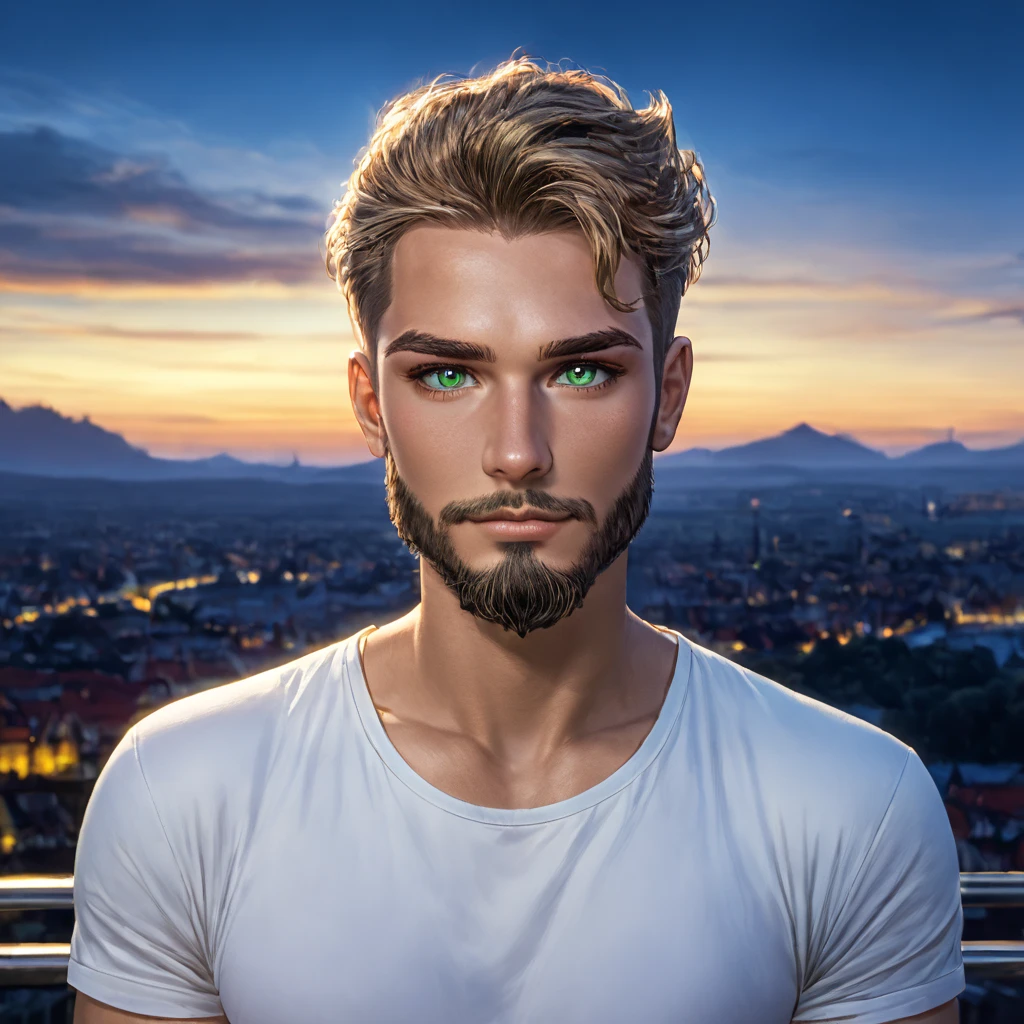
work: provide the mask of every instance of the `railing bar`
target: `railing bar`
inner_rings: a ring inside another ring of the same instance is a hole
[[[0,944],[0,986],[7,987],[23,982],[30,985],[65,984],[70,943],[22,943],[18,944]],[[61,876],[22,876],[0,877],[0,910],[73,909],[73,875]],[[1024,872],[962,872],[960,877],[963,906],[1024,906]],[[993,977],[1024,977],[1024,940],[966,940],[961,943],[965,968]]]

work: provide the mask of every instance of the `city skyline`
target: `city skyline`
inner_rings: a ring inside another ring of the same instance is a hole
[[[894,454],[954,436],[975,449],[1012,444],[1023,438],[1024,320],[1024,196],[1017,181],[1024,140],[1006,128],[1022,115],[1010,58],[1024,37],[1024,14],[993,3],[963,22],[955,5],[781,5],[770,11],[737,3],[695,22],[677,10],[660,12],[666,30],[623,33],[611,7],[517,5],[471,22],[451,4],[445,18],[401,3],[385,40],[370,11],[347,12],[337,25],[328,6],[248,7],[245,19],[225,5],[184,3],[170,12],[110,3],[85,11],[64,3],[12,12],[0,50],[0,394],[16,407],[39,403],[100,424],[160,457],[191,458],[227,451],[242,459],[329,465],[369,458],[350,410],[345,363],[354,343],[341,297],[322,266],[322,229],[380,106],[398,93],[443,72],[477,73],[518,52],[607,75],[624,86],[638,108],[659,88],[673,104],[679,144],[700,154],[720,210],[705,271],[683,301],[677,329],[693,339],[695,367],[692,390],[672,451],[734,445],[779,433],[801,420]]]

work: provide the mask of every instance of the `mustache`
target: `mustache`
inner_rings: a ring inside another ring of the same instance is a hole
[[[480,498],[448,502],[438,514],[438,524],[443,528],[458,524],[473,516],[487,515],[503,509],[518,509],[525,506],[580,520],[593,526],[597,527],[597,517],[593,505],[585,499],[557,497],[541,490],[529,489],[523,491],[500,491]]]
[[[632,480],[620,494],[601,527],[597,527],[576,563],[567,570],[552,569],[537,559],[529,543],[511,542],[502,545],[505,555],[497,565],[485,570],[474,570],[459,558],[447,529],[436,523],[399,475],[391,450],[386,447],[386,494],[389,513],[399,535],[411,551],[434,568],[448,588],[457,596],[461,609],[523,637],[533,630],[550,627],[581,606],[593,582],[624,552],[647,518],[653,493],[653,451],[649,446]],[[559,498],[540,490],[498,492],[475,500],[449,503],[444,510],[450,521],[459,522],[464,515],[487,515],[504,507],[519,509],[528,501],[536,508],[595,521],[594,507],[582,499]]]

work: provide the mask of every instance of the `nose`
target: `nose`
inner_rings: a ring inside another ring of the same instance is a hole
[[[530,382],[510,382],[506,381],[491,394],[481,427],[485,440],[482,459],[484,473],[510,485],[534,480],[548,474],[552,467],[552,455],[548,435],[547,411],[542,397],[535,392]]]

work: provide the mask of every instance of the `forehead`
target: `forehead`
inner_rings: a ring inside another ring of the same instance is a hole
[[[379,335],[380,347],[406,330],[417,329],[450,338],[488,343],[500,338],[502,345],[532,345],[610,327],[620,327],[632,333],[647,349],[651,346],[651,328],[642,302],[630,314],[617,311],[602,298],[596,282],[593,259],[588,241],[581,230],[563,230],[508,240],[499,233],[419,224],[404,233],[394,248],[391,304],[381,320]],[[629,257],[621,259],[615,278],[615,295],[624,303],[642,299],[642,274],[638,263]]]

